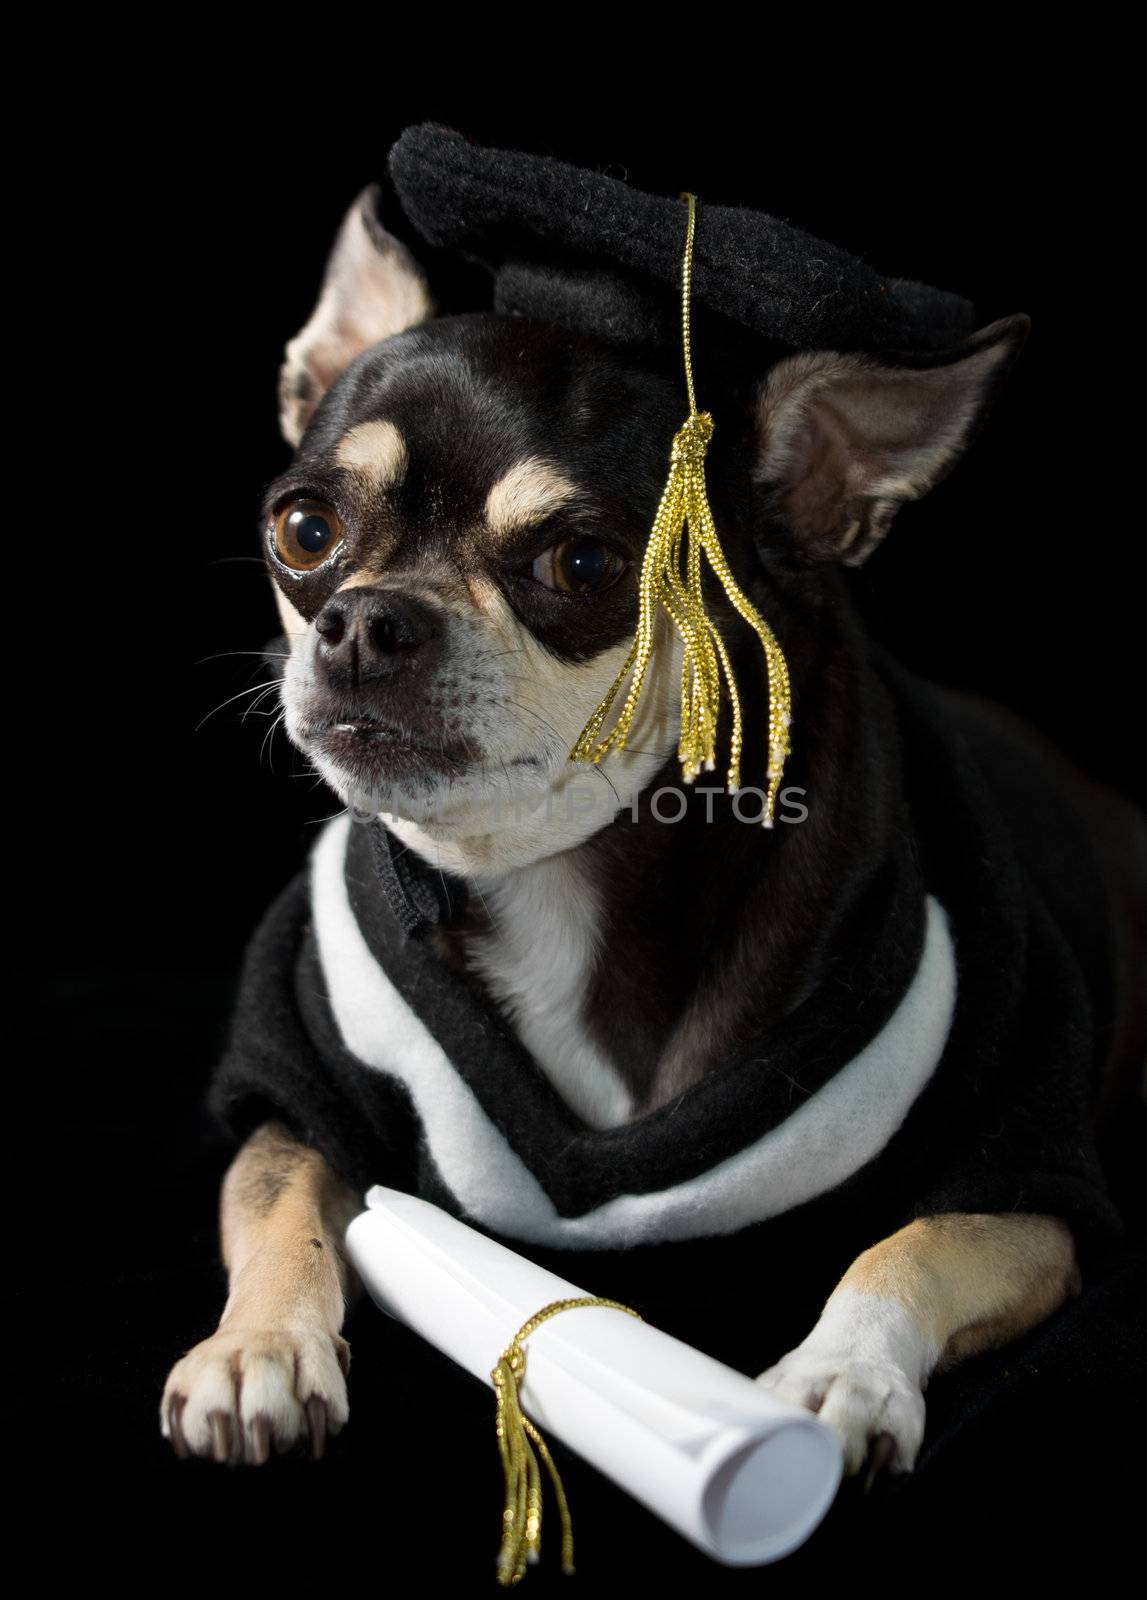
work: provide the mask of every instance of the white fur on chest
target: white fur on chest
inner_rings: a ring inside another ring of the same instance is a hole
[[[595,1044],[585,1024],[585,1000],[602,939],[600,903],[591,883],[564,857],[556,855],[480,887],[493,930],[473,940],[470,962],[511,1016],[519,1037],[562,1099],[595,1129],[615,1126],[632,1119],[633,1096]]]

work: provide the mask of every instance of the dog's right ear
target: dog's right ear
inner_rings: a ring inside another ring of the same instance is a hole
[[[288,443],[297,447],[319,401],[354,357],[376,343],[428,319],[434,311],[426,279],[406,246],[383,228],[377,216],[378,184],[372,184],[361,192],[347,212],[327,262],[321,293],[312,315],[298,334],[287,345],[279,379],[280,428]]]

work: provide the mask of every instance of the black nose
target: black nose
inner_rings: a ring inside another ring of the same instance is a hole
[[[417,655],[420,662],[441,633],[441,621],[431,608],[419,600],[395,591],[358,587],[332,595],[314,622],[318,634],[317,659],[330,682],[337,687],[355,687],[409,665]]]

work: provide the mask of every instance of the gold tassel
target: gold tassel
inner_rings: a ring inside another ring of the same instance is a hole
[[[529,1319],[506,1347],[491,1374],[496,1394],[497,1435],[505,1480],[502,1538],[496,1565],[497,1580],[503,1587],[518,1583],[528,1566],[539,1560],[541,1545],[542,1493],[538,1454],[546,1466],[557,1500],[562,1527],[562,1567],[567,1576],[574,1573],[572,1525],[565,1493],[554,1461],[539,1431],[521,1410],[519,1390],[525,1375],[526,1353],[522,1343],[543,1322],[562,1311],[581,1306],[603,1306],[624,1311],[641,1321],[637,1311],[608,1298],[581,1297],[552,1302]]]
[[[622,668],[571,751],[571,759],[598,763],[612,749],[625,749],[653,650],[653,634],[658,606],[666,612],[683,641],[679,755],[685,783],[691,783],[703,771],[713,771],[722,679],[729,695],[733,724],[726,782],[730,792],[739,789],[743,738],[741,705],[725,643],[705,610],[702,592],[702,554],[717,577],[732,606],[760,637],[767,664],[769,703],[764,826],[772,828],[785,759],[790,752],[791,692],[787,663],[775,635],[738,586],[721,548],[707,498],[704,461],[714,424],[709,413],[697,413],[690,348],[690,306],[696,197],[684,192],[689,208],[683,275],[683,332],[685,372],[690,414],[673,439],[669,474],[642,563],[636,636]],[[602,729],[618,694],[632,672],[629,689],[613,729],[603,736]]]

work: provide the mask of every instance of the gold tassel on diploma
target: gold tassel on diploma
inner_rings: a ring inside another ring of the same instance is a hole
[[[542,1495],[541,1476],[537,1456],[541,1456],[552,1482],[562,1524],[562,1566],[567,1576],[574,1573],[572,1526],[565,1494],[557,1468],[539,1431],[521,1410],[519,1390],[525,1375],[526,1353],[522,1343],[542,1323],[562,1311],[581,1306],[601,1306],[622,1310],[641,1321],[640,1314],[612,1299],[581,1297],[554,1302],[544,1307],[524,1324],[503,1352],[491,1374],[497,1402],[497,1433],[505,1480],[502,1540],[497,1559],[497,1580],[503,1586],[515,1585],[525,1573],[526,1566],[539,1560],[541,1544]]]
[[[702,554],[715,573],[731,604],[760,637],[767,664],[769,699],[767,786],[762,823],[772,828],[785,758],[790,753],[791,693],[787,663],[775,635],[735,582],[719,542],[706,494],[704,459],[713,430],[713,417],[696,409],[690,345],[690,302],[696,197],[684,192],[689,207],[683,276],[683,341],[689,416],[674,437],[668,478],[641,566],[637,635],[620,672],[571,751],[571,759],[598,763],[612,749],[624,750],[651,657],[657,608],[664,608],[683,641],[679,754],[685,782],[690,783],[703,771],[714,771],[716,738],[723,679],[731,702],[733,725],[726,781],[730,792],[739,788],[743,737],[741,705],[725,643],[705,610],[702,592]],[[603,738],[602,729],[615,699],[632,671],[632,681],[615,725]]]

